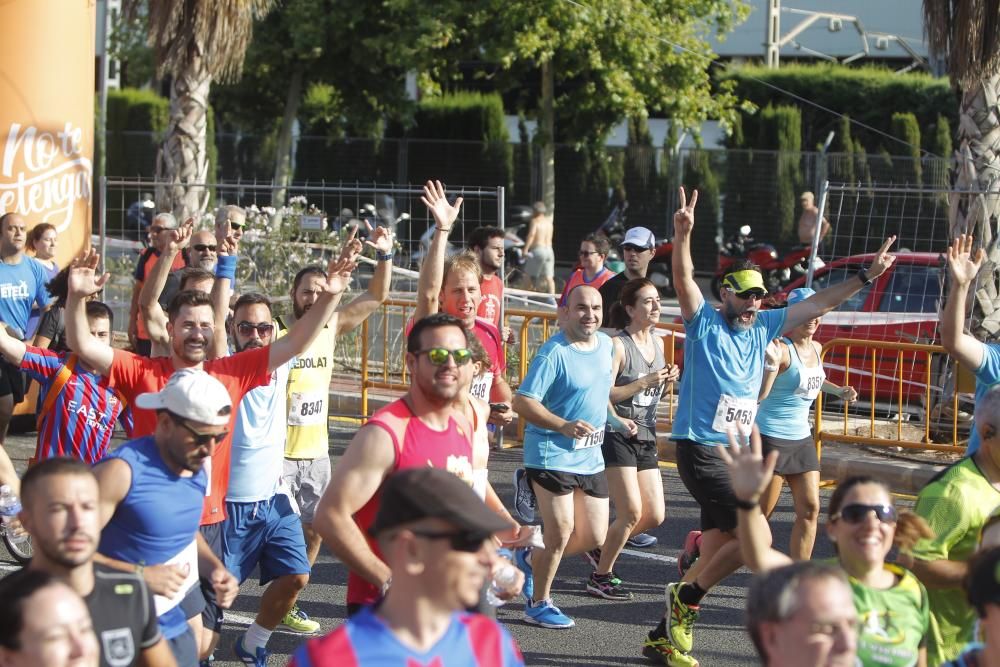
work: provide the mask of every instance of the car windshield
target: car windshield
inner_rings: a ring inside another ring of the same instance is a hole
[[[857,280],[856,273],[862,268],[860,264],[850,264],[836,267],[815,277],[813,281],[813,289],[819,291],[843,282],[849,279]],[[866,300],[871,289],[871,285],[867,285],[836,308],[835,311],[842,312],[856,312],[863,311]]]
[[[880,312],[915,312],[926,313],[937,312],[941,290],[940,277],[941,269],[935,266],[897,264],[892,273],[879,307]]]

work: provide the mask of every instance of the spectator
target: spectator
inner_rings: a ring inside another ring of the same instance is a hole
[[[978,552],[970,561],[968,574],[964,583],[964,589],[968,601],[975,611],[979,622],[980,633],[983,641],[971,642],[956,659],[942,664],[942,667],[985,667],[1000,664],[1000,575],[1000,548],[992,547]]]
[[[532,282],[532,289],[549,294],[555,294],[554,271],[554,257],[553,242],[554,226],[553,217],[548,211],[544,202],[539,201],[532,206],[532,215],[524,245],[526,259],[525,272]]]
[[[51,281],[59,271],[59,268],[55,261],[55,253],[57,242],[57,232],[55,227],[48,223],[39,223],[33,227],[28,234],[27,248],[32,251],[33,258],[42,265],[46,277],[45,282]],[[24,338],[26,340],[33,338],[37,330],[42,310],[36,305],[32,307]]]
[[[602,320],[606,326],[610,326],[610,310],[612,305],[618,302],[621,291],[626,282],[639,278],[644,278],[655,252],[655,236],[649,229],[642,227],[633,227],[627,231],[620,246],[622,251],[625,267],[624,271],[606,280],[599,287],[604,306],[603,316]]]
[[[811,246],[816,233],[819,210],[815,203],[815,198],[813,192],[807,191],[801,194],[799,202],[802,210],[798,223],[798,236],[801,244]],[[830,231],[831,226],[828,220],[823,217],[817,254],[821,254],[824,247],[824,242]]]
[[[151,342],[139,309],[139,298],[144,284],[161,255],[168,245],[172,237],[167,231],[178,229],[178,222],[171,213],[163,212],[155,216],[149,230],[150,246],[140,256],[134,274],[135,283],[130,305],[128,335],[133,351],[142,356],[149,357],[151,353]],[[174,255],[170,265],[170,272],[183,268],[184,262],[182,256]]]
[[[197,268],[209,272],[214,276],[217,259],[218,243],[213,231],[203,229],[193,233],[188,247],[183,254],[187,268]],[[170,272],[163,287],[158,300],[161,308],[165,312],[176,293],[183,290],[183,279],[179,272]]]
[[[482,299],[477,310],[477,315],[492,323],[499,330],[502,326],[501,315],[504,296],[504,285],[503,276],[500,272],[503,265],[505,247],[504,242],[504,231],[496,227],[482,226],[472,231],[467,240],[467,247],[477,258],[482,275],[480,286]]]
[[[586,236],[581,242],[578,254],[580,267],[575,270],[565,284],[560,300],[559,305],[564,307],[567,294],[575,287],[584,283],[598,290],[615,275],[604,264],[610,249],[607,236],[591,233]]]

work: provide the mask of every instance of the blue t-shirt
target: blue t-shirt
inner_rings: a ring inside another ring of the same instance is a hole
[[[558,432],[544,429],[531,424],[526,425],[524,440],[524,462],[526,467],[582,474],[595,474],[604,470],[604,460],[600,446],[607,417],[608,400],[613,380],[611,376],[613,345],[610,338],[602,332],[596,333],[596,346],[591,350],[576,349],[560,331],[545,342],[537,352],[517,393],[540,402],[554,415],[567,420],[582,420],[597,428],[592,437],[575,441]]]
[[[255,502],[269,499],[275,494],[281,477],[287,430],[286,412],[287,408],[286,392],[290,366],[293,360],[277,368],[271,375],[269,384],[258,387],[245,394],[240,404],[232,435],[229,487],[225,498],[229,502]]]
[[[975,394],[975,401],[977,405],[990,388],[1000,381],[1000,345],[994,344],[983,344],[983,360],[979,368],[975,370],[976,381]],[[980,439],[974,423],[972,421],[970,435],[967,447],[966,456],[972,456],[979,449]]]
[[[16,329],[21,338],[25,337],[32,306],[36,304],[41,308],[46,308],[51,298],[45,286],[47,280],[45,267],[33,258],[24,256],[18,264],[8,264],[0,261],[0,320]]]
[[[747,427],[746,419],[755,411],[762,379],[765,348],[770,341],[779,336],[785,326],[786,308],[759,312],[753,326],[747,331],[734,331],[721,314],[704,300],[690,321],[685,321],[684,364],[671,440],[685,439],[712,446],[728,444],[727,429],[716,430],[717,414],[721,406],[722,417],[732,423],[740,422]]]

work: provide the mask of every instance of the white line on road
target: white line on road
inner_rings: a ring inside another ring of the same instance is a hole
[[[622,553],[641,558],[660,561],[674,564],[678,563],[676,557],[669,556],[653,553],[649,553],[638,551],[631,549],[623,549]]]

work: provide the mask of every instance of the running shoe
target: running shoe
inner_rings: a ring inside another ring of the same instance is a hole
[[[649,548],[656,545],[658,541],[656,537],[646,533],[639,533],[628,538],[626,545],[635,548]]]
[[[525,579],[522,589],[522,593],[527,601],[530,602],[533,596],[533,570],[531,565],[527,559],[530,549],[526,548],[518,548],[514,550],[514,562],[524,575]]]
[[[537,510],[537,500],[534,493],[531,488],[524,468],[517,468],[514,473],[514,509],[523,524],[534,524]]]
[[[668,614],[667,619],[667,634],[673,646],[685,653],[690,653],[693,646],[693,626],[698,617],[700,608],[696,605],[688,605],[680,601],[678,593],[682,586],[687,585],[682,582],[667,584],[666,593]]]
[[[300,634],[314,634],[318,632],[320,628],[320,624],[310,619],[306,613],[301,611],[296,604],[282,619],[277,628]]]
[[[677,557],[678,569],[682,578],[700,556],[700,548],[702,537],[702,532],[697,530],[689,532],[686,537],[681,554]]]
[[[244,635],[241,634],[237,639],[234,645],[234,651],[239,661],[246,665],[253,667],[267,667],[267,660],[269,653],[263,648],[257,648],[254,654],[252,654],[244,648],[243,643]]]
[[[671,643],[668,637],[655,637],[651,631],[643,644],[642,654],[647,658],[670,667],[698,667],[699,663],[693,656],[680,650]]]
[[[585,552],[582,555],[588,562],[592,568],[592,569],[596,570],[599,566],[601,555],[601,548],[595,548],[595,549]]]
[[[595,596],[610,600],[632,600],[633,594],[626,589],[621,579],[613,573],[602,575],[592,572],[586,587],[587,592]]]
[[[529,623],[543,627],[553,629],[565,629],[573,627],[575,623],[572,619],[562,613],[560,609],[553,604],[549,598],[542,601],[534,603],[530,601],[526,604],[525,611],[524,620]]]

